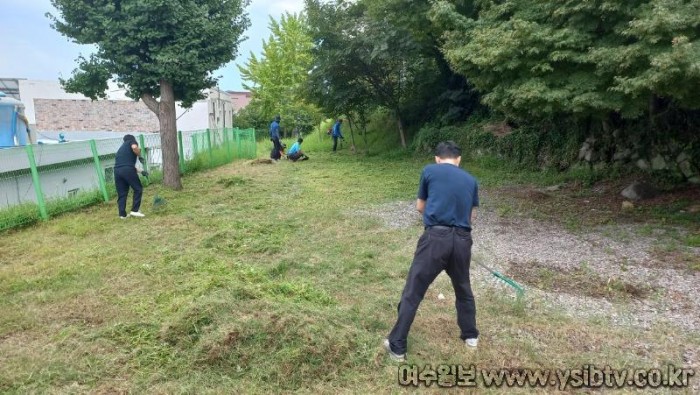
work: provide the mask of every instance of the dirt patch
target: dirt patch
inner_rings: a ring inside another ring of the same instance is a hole
[[[240,336],[240,332],[235,330],[228,333],[223,343],[224,345],[229,347],[235,345],[238,341]]]
[[[615,300],[632,298],[637,299],[645,299],[653,292],[650,286],[636,285],[615,277],[605,278],[601,277],[585,266],[573,269],[567,269],[553,268],[534,261],[522,263],[509,261],[507,273],[528,285],[546,291],[598,298],[606,298]]]
[[[669,250],[659,247],[653,247],[649,252],[653,260],[640,263],[648,267],[654,267],[662,264],[668,267],[681,270],[685,270],[689,272],[689,274],[693,272],[700,272],[700,253],[695,252],[695,253],[684,250]],[[700,250],[697,247],[692,250]]]
[[[226,177],[222,178],[217,181],[217,184],[221,185],[225,188],[228,188],[232,186],[238,186],[246,184],[249,180],[238,176],[232,176],[230,177]]]
[[[550,194],[536,189],[528,188],[526,189],[522,189],[516,190],[512,192],[513,196],[522,199],[524,199],[535,202],[542,202],[550,200],[553,197]]]
[[[258,158],[247,163],[250,165],[258,165],[271,164],[275,164],[276,162],[271,159],[267,158]]]
[[[542,188],[531,185],[524,185],[495,188],[491,193],[503,203],[519,207],[523,214],[537,213],[539,217],[544,217],[555,222],[562,223],[575,221],[579,226],[587,226],[614,223],[668,224],[669,220],[686,226],[690,230],[700,231],[700,185],[688,185],[660,191],[659,195],[651,199],[633,202],[629,209],[623,209],[623,203],[627,200],[619,193],[635,179],[629,178],[598,182],[591,186],[586,186],[579,182],[575,182]]]

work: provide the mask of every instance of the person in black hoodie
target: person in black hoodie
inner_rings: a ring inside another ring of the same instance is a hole
[[[123,137],[123,142],[116,154],[114,169],[114,177],[118,198],[117,202],[118,204],[119,216],[122,220],[127,218],[126,203],[130,187],[134,192],[133,196],[132,209],[128,216],[137,217],[144,217],[145,215],[140,212],[140,208],[143,189],[141,182],[138,176],[138,170],[136,167],[136,159],[142,160],[140,156],[141,150],[134,136],[129,134]]]

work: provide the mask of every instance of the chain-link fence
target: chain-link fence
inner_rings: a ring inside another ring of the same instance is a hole
[[[33,223],[40,220],[46,220],[55,215],[99,202],[108,201],[116,196],[113,171],[115,155],[123,141],[122,137],[84,141],[75,141],[57,144],[41,144],[10,148],[0,150],[0,231]],[[253,129],[242,130],[236,128],[190,132],[178,132],[179,167],[183,174],[222,165],[238,159],[254,158],[256,154],[255,133]],[[136,166],[151,173],[150,181],[161,180],[162,159],[160,134],[142,134],[136,136],[142,149],[143,163]]]

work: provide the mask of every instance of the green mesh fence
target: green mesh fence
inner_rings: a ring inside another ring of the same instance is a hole
[[[195,171],[202,168],[212,168],[239,159],[250,159],[255,158],[257,148],[254,129],[247,129],[243,130],[236,128],[228,128],[224,129],[210,129],[193,133],[188,136],[191,142],[191,154],[186,171]]]
[[[0,150],[0,231],[21,226],[25,226],[56,215],[90,205],[111,200],[116,196],[113,171],[115,154],[122,143],[122,136],[115,138],[72,142],[57,144],[43,144],[9,148]],[[236,128],[189,132],[178,132],[178,148],[180,155],[180,166],[183,171],[192,172],[229,163],[234,160],[255,157],[256,145],[254,129],[242,130]],[[162,154],[159,134],[136,135],[146,163],[136,165],[141,170],[149,170],[151,183],[162,179]],[[142,180],[146,186],[148,181]]]

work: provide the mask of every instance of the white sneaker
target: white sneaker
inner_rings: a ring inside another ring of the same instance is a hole
[[[127,218],[127,216],[120,216],[118,217],[122,220],[126,220]]]
[[[474,338],[470,339],[465,339],[465,342],[467,346],[472,347],[477,347],[478,343],[478,338]]]
[[[144,217],[146,216],[142,213],[141,212],[137,212],[131,211],[129,215],[135,217]]]
[[[394,361],[399,362],[405,362],[406,358],[406,354],[398,354],[392,351],[391,347],[390,342],[388,339],[384,339],[383,344],[384,347],[387,352],[388,356]]]

